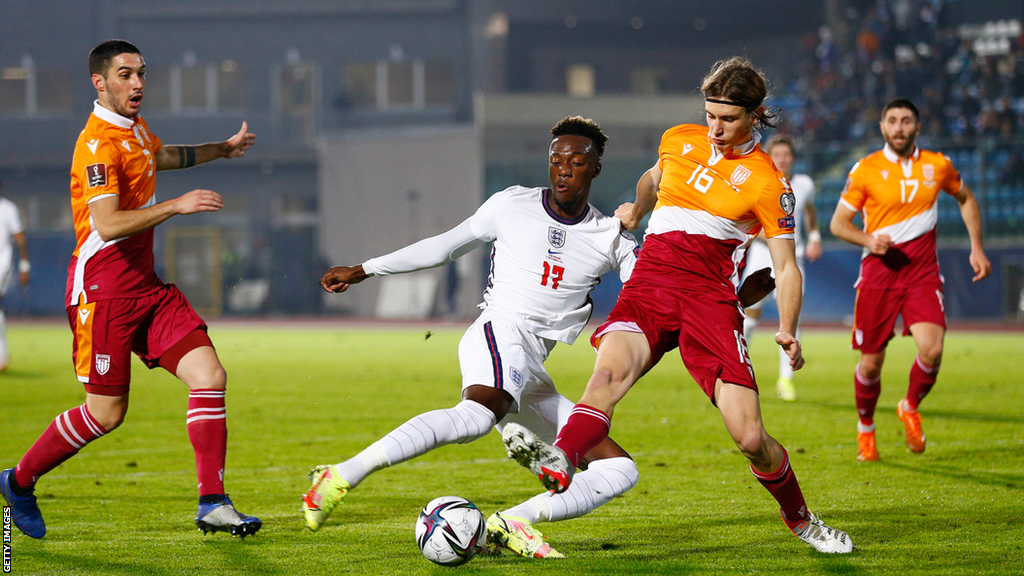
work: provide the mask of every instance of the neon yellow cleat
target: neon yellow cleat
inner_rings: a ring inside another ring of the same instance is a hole
[[[351,487],[349,483],[340,477],[335,466],[331,465],[320,465],[310,471],[309,476],[312,484],[310,489],[304,494],[302,509],[307,528],[313,531],[318,530],[326,521],[335,507],[347,494]]]
[[[564,558],[564,555],[553,549],[544,539],[543,534],[525,519],[512,516],[503,516],[498,512],[494,512],[487,521],[487,527],[488,541],[497,546],[502,546],[523,557],[550,558]]]
[[[776,391],[779,398],[785,401],[791,402],[797,400],[797,394],[794,382],[792,378],[785,378],[781,377],[777,380]]]

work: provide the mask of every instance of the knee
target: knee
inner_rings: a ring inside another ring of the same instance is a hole
[[[221,390],[226,388],[227,379],[226,370],[219,364],[193,377],[192,382],[190,382],[190,389],[217,389]]]
[[[857,367],[857,370],[862,378],[869,381],[874,381],[880,377],[882,366],[882,362],[880,359],[872,357],[862,357]]]
[[[943,344],[941,340],[937,342],[928,344],[919,350],[919,356],[922,362],[932,367],[936,367],[940,365],[943,351]]]
[[[744,456],[753,463],[763,466],[767,465],[769,458],[766,450],[766,446],[763,435],[758,429],[751,427],[751,430],[746,430],[733,438],[737,447]]]
[[[90,408],[89,413],[104,430],[109,433],[119,427],[123,422],[127,412],[127,405],[113,405],[97,408]]]

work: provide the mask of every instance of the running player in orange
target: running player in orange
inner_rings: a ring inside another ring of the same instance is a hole
[[[822,553],[848,553],[854,548],[847,534],[824,525],[807,507],[785,449],[765,431],[761,416],[757,387],[743,335],[743,310],[737,292],[748,245],[763,228],[776,272],[780,326],[775,340],[788,353],[794,370],[803,367],[800,345],[794,335],[802,299],[801,280],[793,246],[795,199],[787,181],[760,147],[755,125],[773,126],[774,115],[762,105],[767,95],[767,81],[746,59],[734,58],[717,62],[702,84],[707,125],[682,125],[669,129],[662,138],[658,162],[639,179],[636,202],[622,205],[615,214],[629,231],[637,229],[642,218],[653,209],[640,256],[607,321],[597,329],[591,341],[599,349],[595,369],[584,393],[552,447],[525,428],[506,426],[503,437],[510,455],[537,475],[551,492],[565,491],[582,457],[608,435],[612,411],[636,381],[670,351],[678,347],[686,368],[720,411],[727,431],[749,462],[752,473],[780,504],[782,518],[793,533]]]
[[[78,139],[71,171],[71,199],[77,243],[68,271],[66,302],[68,318],[74,337],[73,357],[76,374],[86,391],[86,402],[59,415],[14,468],[0,472],[0,492],[11,506],[14,525],[32,538],[41,538],[47,531],[33,491],[38,478],[73,456],[87,444],[120,426],[128,409],[131,353],[135,352],[149,368],[162,367],[189,387],[186,427],[195,453],[200,496],[196,524],[202,531],[223,531],[244,537],[260,529],[260,520],[237,512],[226,493],[223,481],[227,438],[225,400],[226,374],[207,334],[206,325],[174,285],[164,283],[154,272],[153,228],[172,216],[219,210],[223,204],[220,195],[210,190],[196,190],[158,204],[154,195],[156,171],[186,168],[217,159],[240,157],[255,142],[244,121],[241,130],[226,142],[189,146],[164,146],[139,115],[145,84],[145,63],[137,47],[122,40],[109,40],[96,47],[89,55],[89,70],[98,97],[93,112]]]
[[[941,361],[946,326],[943,296],[943,284],[936,253],[937,198],[942,191],[956,198],[972,244],[969,259],[977,282],[991,274],[991,265],[983,249],[980,211],[975,197],[944,154],[919,149],[914,142],[920,128],[919,110],[907,99],[896,99],[884,106],[880,127],[886,147],[854,164],[829,228],[836,237],[864,247],[857,289],[852,347],[861,352],[854,376],[858,424],[858,461],[878,460],[873,416],[880,392],[880,377],[887,344],[893,338],[897,315],[903,316],[904,335],[912,335],[919,352],[910,370],[908,393],[897,405],[897,414],[905,429],[906,445],[916,454],[924,451],[926,444],[917,407],[935,384]],[[859,231],[851,220],[861,212],[865,228]]]

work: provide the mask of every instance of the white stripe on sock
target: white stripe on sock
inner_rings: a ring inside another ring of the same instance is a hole
[[[218,415],[207,415],[197,416],[191,417],[186,420],[187,425],[197,421],[212,420],[222,419],[226,419],[226,414],[220,414]]]
[[[71,438],[65,430],[62,424],[61,420],[64,415],[64,413],[55,419],[55,423],[59,432],[69,444],[77,450],[82,448],[83,444],[79,445],[74,441]]]

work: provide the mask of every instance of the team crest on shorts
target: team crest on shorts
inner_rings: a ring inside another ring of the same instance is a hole
[[[509,367],[510,378],[517,389],[523,387],[523,378],[521,372],[514,367]]]
[[[751,170],[741,165],[737,165],[730,177],[730,183],[735,186],[738,186],[744,183],[752,173]]]
[[[110,367],[110,355],[104,354],[96,354],[96,367],[97,373],[101,375],[105,375],[108,371]]]
[[[557,249],[564,247],[567,232],[562,229],[551,226],[550,225],[548,233],[548,240],[552,247]]]

